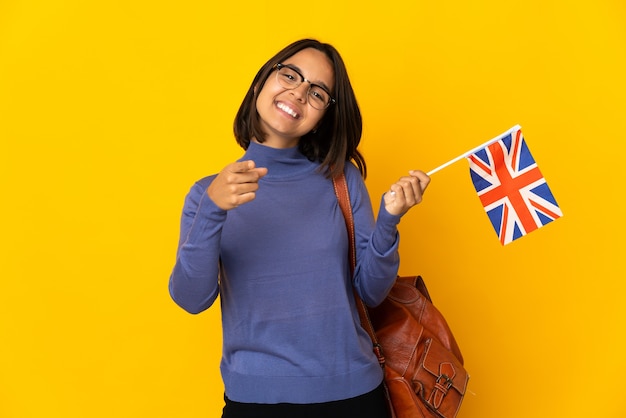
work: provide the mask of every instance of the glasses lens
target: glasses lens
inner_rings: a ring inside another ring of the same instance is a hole
[[[315,108],[319,110],[325,109],[328,105],[330,101],[330,96],[325,90],[320,87],[315,85],[311,85],[308,96],[308,100],[310,105]]]
[[[288,67],[281,67],[277,72],[277,79],[280,85],[287,89],[293,89],[300,85],[302,81],[300,75],[294,70]]]

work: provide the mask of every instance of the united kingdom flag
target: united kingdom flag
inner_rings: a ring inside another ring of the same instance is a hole
[[[533,231],[562,216],[562,212],[530,152],[523,137],[522,133],[519,129],[509,133],[490,145],[468,156],[471,178],[478,195],[502,245],[507,244]]]

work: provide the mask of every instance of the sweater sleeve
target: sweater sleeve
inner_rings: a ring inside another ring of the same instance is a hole
[[[176,260],[169,282],[169,291],[172,298],[183,309],[194,314],[202,312],[211,306],[219,294],[219,260],[221,231],[227,215],[225,211],[216,206],[205,191],[213,178],[207,178],[195,184],[186,197],[182,213],[180,237]]]
[[[357,171],[355,176],[350,168],[346,174],[348,182],[355,226],[355,233],[357,257],[357,264],[353,280],[354,285],[365,304],[369,306],[376,306],[382,302],[393,285],[397,276],[399,265],[399,236],[397,226],[400,221],[400,217],[388,213],[381,198],[380,209],[376,221],[374,218],[370,198],[364,183]]]

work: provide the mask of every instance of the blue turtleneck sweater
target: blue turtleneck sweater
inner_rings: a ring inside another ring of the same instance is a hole
[[[257,403],[316,403],[351,398],[372,390],[382,382],[383,373],[372,350],[371,340],[361,327],[353,296],[353,285],[367,305],[374,306],[381,302],[394,282],[399,265],[397,224],[401,218],[389,214],[381,203],[378,219],[374,221],[370,199],[360,174],[354,164],[347,164],[345,171],[354,214],[357,248],[357,268],[353,277],[349,278],[348,238],[343,218],[331,181],[318,171],[319,163],[310,161],[295,148],[276,149],[252,142],[241,160],[253,160],[257,167],[268,167],[268,174],[260,180],[255,200],[227,212],[216,206],[205,191],[215,176],[200,179],[191,189],[185,200],[176,263],[170,278],[170,293],[175,302],[190,313],[198,313],[210,307],[219,295],[222,309],[223,347],[221,370],[227,396],[233,401]]]

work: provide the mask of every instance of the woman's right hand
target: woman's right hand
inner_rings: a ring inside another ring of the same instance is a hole
[[[258,181],[267,174],[268,170],[264,167],[257,168],[253,160],[231,163],[222,170],[208,187],[207,192],[212,201],[220,208],[224,210],[229,210],[251,201],[255,198],[258,187]]]

